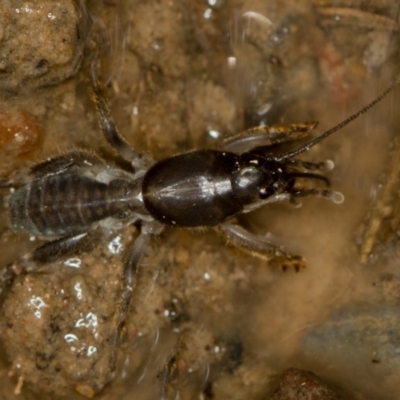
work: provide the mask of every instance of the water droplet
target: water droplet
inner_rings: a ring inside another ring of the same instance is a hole
[[[108,245],[108,249],[111,254],[119,254],[123,248],[123,246],[121,242],[121,237],[122,236],[118,235],[110,241]]]
[[[91,312],[89,312],[85,317],[81,318],[75,323],[75,327],[81,328],[82,327],[88,328],[90,327],[97,328],[98,326],[98,320],[97,315]]]
[[[283,41],[289,32],[288,28],[287,27],[283,27],[283,28],[277,30],[273,36],[272,37],[273,42],[278,43]]]
[[[221,133],[217,130],[216,129],[208,128],[208,131],[207,132],[210,137],[214,139],[219,139],[221,137]]]
[[[64,338],[67,343],[71,343],[77,341],[78,341],[78,337],[76,335],[69,333],[64,336]]]
[[[81,264],[82,262],[80,258],[75,257],[73,258],[67,259],[64,263],[64,265],[73,268],[77,268],[78,270],[81,266]]]
[[[326,171],[330,171],[334,169],[335,165],[333,161],[328,159],[324,163],[324,170]]]
[[[20,142],[20,143],[24,141],[24,136],[19,133],[15,133],[14,136],[14,138],[16,142]]]
[[[233,56],[231,56],[227,58],[227,64],[229,68],[234,68],[236,66],[237,62],[237,58]]]
[[[344,199],[344,195],[340,192],[335,191],[334,193],[333,191],[330,197],[330,198],[334,203],[339,204],[343,203],[345,198]]]
[[[205,13],[203,15],[205,19],[210,19],[212,15],[212,10],[211,8],[207,8],[204,12]]]
[[[82,291],[81,282],[77,282],[74,286],[74,289],[76,293],[76,296],[78,300],[82,300],[83,296]]]
[[[158,53],[164,50],[165,44],[164,45],[164,40],[162,38],[159,38],[155,39],[152,45],[153,50]]]
[[[30,300],[29,301],[28,305],[33,307],[35,309],[34,313],[35,317],[39,319],[42,315],[40,310],[45,307],[47,307],[46,303],[45,303],[41,297],[36,296],[32,296]]]
[[[93,346],[89,346],[87,350],[87,355],[90,356],[91,356],[97,352],[97,348]]]

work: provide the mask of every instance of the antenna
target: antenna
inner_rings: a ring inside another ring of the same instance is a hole
[[[400,75],[398,75],[391,83],[388,88],[377,97],[371,102],[355,113],[343,121],[332,128],[328,130],[313,140],[301,147],[292,151],[281,156],[276,158],[277,161],[282,161],[296,156],[308,150],[315,145],[326,138],[347,125],[351,122],[359,117],[382,100],[393,90],[396,85],[400,83]]]

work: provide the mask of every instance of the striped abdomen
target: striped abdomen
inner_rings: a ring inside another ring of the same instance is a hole
[[[29,183],[15,191],[10,197],[9,204],[11,223],[15,229],[36,235],[47,236],[60,236],[88,231],[92,224],[108,217],[114,217],[123,213],[124,203],[121,198],[128,184],[125,180],[116,185],[103,183],[79,174],[72,173],[49,176]]]

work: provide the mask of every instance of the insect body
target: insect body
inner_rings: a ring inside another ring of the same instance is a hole
[[[85,232],[97,223],[101,224],[111,219],[120,220],[127,218],[140,208],[142,202],[136,198],[139,194],[140,183],[129,174],[122,178],[120,172],[116,174],[105,164],[97,164],[96,169],[102,168],[96,174],[90,166],[80,167],[72,167],[66,172],[60,172],[42,177],[24,185],[12,194],[9,200],[10,217],[12,225],[16,229],[40,236],[49,237],[63,236]]]
[[[92,66],[92,84],[105,138],[114,149],[132,165],[132,171],[122,170],[92,154],[81,151],[67,153],[38,164],[28,170],[17,171],[10,179],[0,181],[0,187],[18,187],[10,196],[8,202],[11,224],[14,229],[40,236],[50,241],[36,249],[32,254],[0,271],[0,293],[20,272],[30,272],[35,264],[46,263],[90,249],[101,239],[104,230],[117,229],[135,223],[139,225],[140,233],[126,259],[123,278],[123,289],[118,308],[111,360],[111,370],[115,365],[117,343],[128,312],[137,273],[143,251],[152,236],[160,233],[166,225],[178,227],[214,227],[232,242],[264,257],[280,256],[296,266],[302,266],[303,260],[260,236],[255,235],[231,221],[233,217],[260,207],[268,203],[285,200],[294,201],[299,197],[314,195],[321,196],[338,203],[344,199],[342,195],[325,187],[330,181],[319,172],[332,169],[333,162],[312,163],[293,159],[297,155],[306,151],[365,112],[389,93],[399,81],[395,80],[388,89],[371,103],[349,118],[305,145],[288,153],[273,155],[270,150],[271,145],[304,137],[316,126],[316,122],[253,128],[225,140],[219,150],[198,150],[177,155],[158,162],[133,150],[119,133],[110,114],[109,109]],[[325,186],[314,185],[318,180]]]
[[[146,173],[143,183],[143,192],[144,204],[154,218],[163,223],[170,225],[188,227],[213,226],[222,223],[236,215],[244,212],[246,208],[265,199],[274,194],[288,190],[292,182],[290,176],[285,176],[284,165],[276,165],[264,158],[251,153],[237,154],[230,152],[207,150],[201,150],[176,156],[158,163]]]

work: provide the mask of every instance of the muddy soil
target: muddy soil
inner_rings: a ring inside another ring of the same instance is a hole
[[[380,104],[342,130],[300,157],[309,161],[333,160],[335,167],[328,175],[333,189],[342,192],[346,200],[340,206],[321,198],[304,198],[300,208],[287,203],[272,204],[237,219],[244,227],[305,257],[307,268],[299,272],[281,269],[277,262],[260,259],[230,245],[213,230],[190,231],[167,229],[146,249],[122,342],[119,347],[116,373],[111,372],[109,360],[115,313],[119,299],[124,256],[139,233],[134,226],[110,233],[94,251],[44,266],[37,273],[18,276],[1,301],[0,399],[132,399],[178,398],[183,399],[276,399],[285,391],[285,369],[308,370],[347,394],[342,398],[389,399],[399,397],[399,323],[396,311],[400,303],[399,246],[399,125],[397,109],[400,93],[398,87]],[[216,148],[223,137],[260,124],[319,121],[316,135],[334,126],[377,96],[398,72],[399,5],[391,1],[303,1],[218,0],[177,2],[126,0],[70,2],[55,6],[52,1],[4,2],[0,6],[0,90],[2,109],[0,116],[0,177],[55,155],[75,149],[87,149],[126,169],[102,136],[91,96],[89,72],[92,57],[97,52],[99,72],[118,128],[135,149],[152,155],[156,160],[198,147]],[[42,243],[35,237],[13,232],[7,222],[7,211],[3,206],[0,217],[0,263],[3,268]],[[290,145],[275,150],[288,151]],[[6,188],[0,195],[7,198]]]

